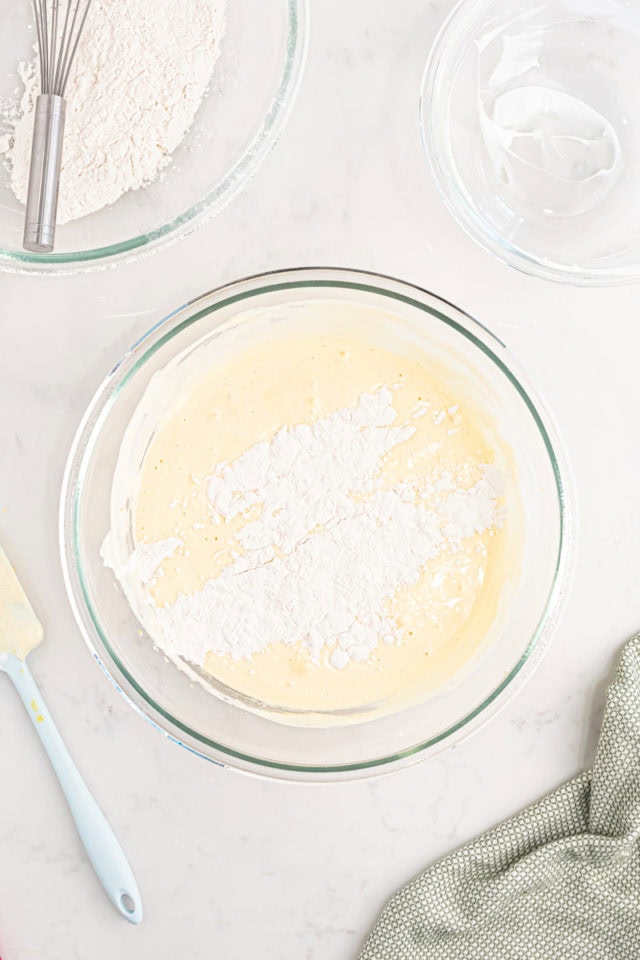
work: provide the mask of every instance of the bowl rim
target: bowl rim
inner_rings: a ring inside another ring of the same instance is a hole
[[[499,0],[474,0],[473,4],[464,0],[459,0],[442,24],[430,49],[423,71],[418,102],[418,116],[422,143],[429,167],[441,197],[449,211],[468,236],[486,251],[511,267],[528,276],[586,287],[597,286],[619,286],[640,280],[640,257],[636,264],[615,269],[591,269],[578,265],[561,264],[532,254],[512,243],[489,224],[487,220],[478,214],[475,207],[468,198],[468,192],[452,158],[448,134],[447,77],[452,60],[469,40],[469,25],[481,14]]]
[[[452,303],[415,284],[370,271],[330,267],[299,267],[247,276],[212,289],[171,311],[143,334],[111,369],[91,399],[74,436],[64,472],[59,507],[59,546],[66,590],[78,627],[94,659],[127,702],[169,739],[212,762],[272,778],[292,780],[350,779],[374,775],[406,765],[446,748],[477,728],[508,702],[507,689],[513,696],[541,661],[565,603],[575,547],[575,529],[573,483],[561,442],[551,418],[531,388],[503,342],[484,325]],[[559,533],[553,581],[533,634],[517,661],[493,691],[470,712],[433,737],[388,755],[357,762],[314,765],[267,760],[226,746],[195,731],[154,701],[120,660],[102,630],[85,585],[79,551],[79,508],[82,496],[85,461],[97,432],[108,415],[113,401],[148,358],[174,335],[215,310],[272,292],[287,290],[302,292],[315,288],[360,291],[410,305],[437,318],[466,337],[488,356],[517,391],[538,428],[552,468],[559,506]]]
[[[287,25],[286,52],[277,88],[257,131],[237,161],[224,177],[210,192],[165,224],[122,241],[104,246],[62,253],[39,254],[21,250],[8,250],[0,247],[0,271],[19,273],[52,274],[78,273],[104,269],[132,261],[183,238],[221,211],[255,174],[277,141],[290,115],[300,87],[307,57],[309,41],[309,0],[285,0],[287,11]]]

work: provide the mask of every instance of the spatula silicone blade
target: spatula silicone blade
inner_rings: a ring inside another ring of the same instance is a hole
[[[142,901],[135,878],[119,843],[107,821],[80,775],[58,732],[27,666],[26,657],[43,639],[44,632],[4,552],[0,546],[0,669],[10,677],[24,704],[49,758],[60,783],[89,859],[106,893],[121,915],[135,925],[142,920]]]

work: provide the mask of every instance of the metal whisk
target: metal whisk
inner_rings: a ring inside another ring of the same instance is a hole
[[[52,252],[54,246],[58,196],[66,107],[65,92],[72,64],[92,0],[33,0],[35,14],[40,65],[41,92],[36,102],[23,246],[28,251],[42,253]]]

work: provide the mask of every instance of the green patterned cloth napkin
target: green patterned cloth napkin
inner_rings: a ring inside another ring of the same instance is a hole
[[[387,905],[363,949],[359,960],[636,960],[640,955],[640,635],[625,645],[614,680],[609,689],[606,710],[594,767],[496,828],[443,859],[398,892]]]

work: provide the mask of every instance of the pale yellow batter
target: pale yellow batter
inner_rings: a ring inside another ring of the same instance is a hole
[[[470,487],[480,479],[484,465],[494,463],[508,471],[510,460],[484,412],[467,404],[458,387],[451,392],[446,369],[415,349],[386,349],[379,336],[369,338],[347,329],[348,336],[297,335],[294,328],[225,355],[189,384],[155,431],[142,462],[134,508],[135,542],[150,544],[178,536],[183,544],[163,562],[147,589],[158,608],[199,589],[222,571],[239,553],[236,533],[247,521],[246,516],[213,525],[206,481],[221,461],[232,462],[259,440],[270,440],[280,427],[313,422],[342,408],[355,407],[361,394],[391,387],[398,424],[412,424],[416,432],[387,455],[381,470],[385,485],[451,472],[462,490]],[[388,609],[403,633],[401,644],[379,643],[370,659],[337,669],[329,663],[329,650],[314,664],[303,646],[275,643],[247,661],[209,652],[203,666],[215,681],[252,700],[289,711],[346,711],[382,705],[388,708],[432,693],[444,686],[477,651],[495,621],[509,562],[508,511],[506,523],[467,538],[461,548],[427,562],[417,583],[400,589],[388,600]]]
[[[23,661],[31,651],[40,644],[43,638],[43,628],[37,619],[29,601],[24,592],[15,572],[2,548],[0,546],[0,657],[5,654],[14,656]]]

